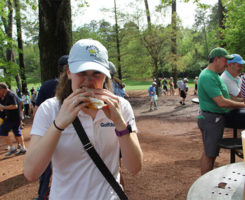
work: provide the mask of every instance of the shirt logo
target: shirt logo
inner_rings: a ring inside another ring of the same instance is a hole
[[[114,123],[108,122],[106,123],[101,123],[100,126],[103,127],[115,127]]]

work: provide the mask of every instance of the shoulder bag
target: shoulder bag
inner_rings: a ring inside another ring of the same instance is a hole
[[[114,190],[117,194],[120,199],[123,200],[128,200],[128,198],[117,181],[116,181],[114,177],[101,158],[91,143],[78,117],[77,116],[73,122],[73,125],[82,143],[84,148],[97,167]]]

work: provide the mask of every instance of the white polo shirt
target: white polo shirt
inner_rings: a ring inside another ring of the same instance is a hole
[[[52,157],[52,163],[53,175],[50,196],[49,200],[62,200],[66,199],[77,200],[115,200],[119,199],[117,195],[97,168],[83,147],[81,142],[72,124],[63,131],[60,138],[55,151]],[[120,181],[119,164],[119,143],[118,138],[115,133],[115,127],[112,121],[108,119],[102,110],[99,109],[94,120],[88,115],[80,111],[78,116],[91,142],[103,160],[118,182]],[[54,97],[41,104],[36,113],[31,131],[31,135],[36,135],[43,136],[52,124],[58,113],[59,109],[59,103],[56,97]],[[132,108],[128,101],[120,97],[121,108],[124,119],[132,126],[132,130],[137,132],[137,129]]]
[[[226,70],[222,73],[221,78],[225,83],[227,87],[229,94],[230,94],[235,97],[240,93],[241,83],[241,78],[238,76],[235,78]]]

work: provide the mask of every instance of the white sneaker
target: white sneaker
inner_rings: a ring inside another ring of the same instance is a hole
[[[12,148],[12,146],[7,154],[4,155],[7,157],[11,156],[13,154],[17,151],[17,148],[16,147]]]
[[[10,146],[8,144],[5,148],[5,150],[9,150],[8,151],[10,150]]]
[[[16,156],[25,154],[26,153],[26,149],[25,148],[21,148],[18,152],[15,153]]]

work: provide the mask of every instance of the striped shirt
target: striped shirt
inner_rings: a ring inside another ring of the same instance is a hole
[[[241,91],[241,95],[244,100],[245,98],[245,75],[243,75],[242,78]]]

